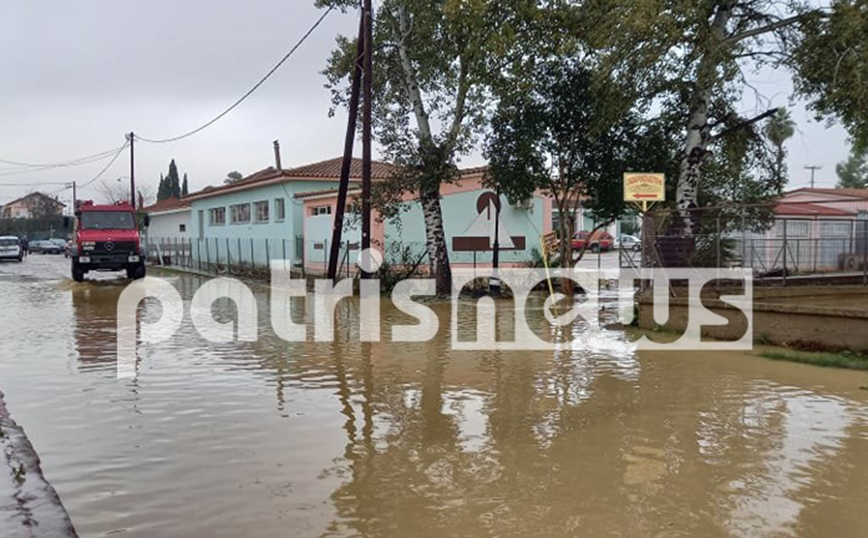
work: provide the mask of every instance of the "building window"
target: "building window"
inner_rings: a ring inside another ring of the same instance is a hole
[[[209,210],[209,224],[212,226],[221,226],[225,224],[226,220],[226,211],[224,207],[217,208],[213,208]]]
[[[283,221],[285,218],[285,198],[276,198],[275,201],[275,215],[277,221]]]
[[[851,223],[848,221],[839,222],[829,221],[821,221],[821,237],[849,237],[851,233]]]
[[[249,202],[244,204],[238,204],[230,206],[230,224],[245,224],[250,222],[251,218],[251,212]]]
[[[182,233],[186,233],[186,224],[182,224],[184,223],[180,224],[179,225],[179,232]]]
[[[254,203],[255,215],[255,222],[260,223],[269,222],[269,208],[270,206],[268,201],[259,201]]]
[[[807,238],[810,234],[810,222],[805,221],[791,220],[787,219],[786,226],[786,234],[788,238]],[[784,230],[785,226],[783,221],[778,221],[775,225],[775,229],[776,237],[780,238],[784,237]]]
[[[330,205],[325,206],[317,206],[311,208],[311,216],[324,215],[329,215],[332,213],[332,209]]]

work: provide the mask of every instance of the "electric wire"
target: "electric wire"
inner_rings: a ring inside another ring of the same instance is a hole
[[[269,70],[256,84],[226,109],[212,119],[200,126],[183,134],[168,138],[158,139],[149,138],[135,135],[135,138],[144,142],[156,144],[168,143],[178,141],[194,135],[209,127],[228,114],[237,107],[251,95],[269,79],[300,47],[334,9],[334,7],[330,7],[323,14],[307,31],[283,57],[280,61]]]

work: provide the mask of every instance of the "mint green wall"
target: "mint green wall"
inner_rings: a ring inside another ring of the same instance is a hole
[[[543,200],[535,196],[531,210],[511,206],[505,196],[501,196],[501,207],[500,218],[509,233],[514,236],[525,236],[526,248],[522,251],[501,251],[499,259],[503,262],[525,262],[530,260],[531,251],[535,248],[539,250],[540,237],[543,233]],[[485,191],[476,190],[444,196],[441,201],[450,259],[453,263],[473,263],[475,255],[471,252],[453,252],[452,247],[452,236],[463,234],[478,216],[476,206],[478,197]],[[395,244],[404,244],[416,255],[421,255],[425,249],[425,229],[421,206],[417,201],[407,204],[408,210],[401,213],[400,222],[387,221],[385,226],[386,256],[391,263],[401,262],[396,257]],[[482,264],[491,263],[492,252],[476,252],[476,262]]]
[[[293,199],[296,193],[324,190],[337,187],[337,181],[288,181],[281,184],[274,184],[192,201],[190,235],[194,243],[201,237],[210,241],[209,255],[214,259],[219,248],[221,261],[226,261],[226,250],[234,261],[240,259],[248,261],[252,255],[258,264],[265,264],[267,259],[283,258],[284,240],[287,258],[300,262],[296,249],[296,237],[303,235],[304,209],[302,201]],[[244,224],[231,224],[229,207],[241,203],[251,203],[251,222]],[[270,202],[269,222],[255,223],[255,210],[252,203],[266,200]],[[209,210],[218,207],[226,207],[226,224],[212,227],[209,222]],[[283,221],[277,221],[275,202],[277,198],[284,198],[286,215]],[[199,211],[203,212],[202,221],[204,225],[200,236],[199,221]],[[268,239],[268,254],[266,255],[266,239]],[[241,242],[239,251],[239,238]]]

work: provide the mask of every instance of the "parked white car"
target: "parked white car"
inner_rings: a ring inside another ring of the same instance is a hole
[[[22,261],[23,257],[23,250],[19,239],[14,236],[0,236],[0,259]]]
[[[641,239],[635,236],[626,234],[619,236],[615,243],[615,248],[622,249],[626,249],[636,251],[640,251],[642,247]]]

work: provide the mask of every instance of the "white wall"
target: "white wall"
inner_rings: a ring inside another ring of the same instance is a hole
[[[190,237],[191,225],[191,212],[188,210],[175,212],[151,215],[150,220],[150,225],[148,229],[148,236],[149,240],[153,241],[165,239],[174,240],[187,239]],[[181,232],[180,229],[181,224],[185,225],[186,231]]]

